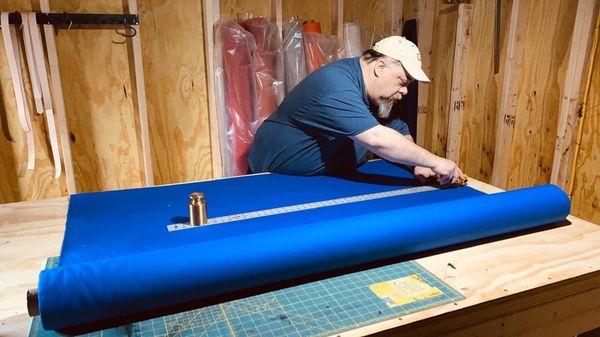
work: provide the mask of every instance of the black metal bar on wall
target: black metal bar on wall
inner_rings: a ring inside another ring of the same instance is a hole
[[[77,26],[93,26],[112,25],[131,26],[139,24],[139,16],[136,14],[90,14],[68,13],[36,13],[37,24],[48,24],[56,26],[56,28],[70,27],[77,28]],[[15,12],[9,14],[9,24],[21,25],[21,17],[19,13]]]

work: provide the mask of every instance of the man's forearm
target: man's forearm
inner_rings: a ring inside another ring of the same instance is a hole
[[[420,147],[413,142],[411,136],[404,136],[390,128],[379,125],[353,138],[364,146],[379,156],[389,161],[400,163],[413,166],[420,166],[433,168],[438,160],[438,156]]]

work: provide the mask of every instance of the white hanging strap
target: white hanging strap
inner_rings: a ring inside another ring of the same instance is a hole
[[[54,34],[54,27],[48,24],[43,26],[43,31],[45,39],[48,62],[48,72],[53,103],[56,119],[59,138],[66,179],[68,194],[73,194],[77,193],[77,187],[75,181],[75,177],[68,133],[68,124],[66,118],[65,107],[61,83],[57,52]],[[41,12],[46,13],[50,13],[49,0],[39,0],[40,8]]]
[[[9,25],[9,12],[2,12],[0,15],[0,22],[5,49],[6,53],[14,91],[20,125],[22,129],[25,133],[28,150],[27,157],[27,169],[30,170],[34,169],[35,163],[35,150],[32,126],[24,93],[24,89],[21,74],[19,50],[17,42],[17,48],[14,47],[13,41],[16,41],[16,32],[14,28]]]
[[[29,21],[28,19],[29,29],[33,51],[34,61],[39,79],[43,102],[43,107],[46,114],[46,118],[52,155],[55,171],[54,177],[56,178],[60,177],[62,170],[59,148],[58,136],[56,128],[49,83],[45,61],[45,55],[39,27],[37,24],[36,15],[35,13],[28,13]]]
[[[42,114],[44,111],[43,107],[41,90],[39,81],[38,76],[38,71],[36,66],[35,61],[29,22],[29,17],[28,13],[20,13],[22,24],[23,39],[25,48],[25,53],[30,77],[36,111],[38,114]]]
[[[10,29],[11,43],[13,44],[13,48],[18,77],[18,82],[20,85],[20,91],[22,98],[25,119],[29,127],[29,132],[26,132],[26,139],[28,151],[27,154],[27,170],[33,170],[35,167],[35,145],[34,140],[33,125],[28,104],[23,78],[23,72],[21,66],[21,46],[17,37],[17,28],[16,26]],[[6,22],[10,22],[8,18]]]

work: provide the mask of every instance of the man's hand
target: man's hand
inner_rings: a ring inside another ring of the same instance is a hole
[[[438,156],[415,144],[412,139],[404,136],[392,129],[381,125],[377,125],[351,138],[377,155],[389,161],[414,166],[428,167],[436,174],[438,181],[441,185],[454,184],[465,178],[462,172],[454,162]]]
[[[466,180],[462,172],[458,166],[453,161],[443,158],[439,157],[433,168],[432,166],[432,171],[438,174],[439,176],[438,180],[441,185],[451,184],[455,184],[459,182],[459,180]]]
[[[414,171],[414,176],[417,181],[421,184],[426,184],[429,180],[435,178],[437,181],[437,175],[431,168],[419,166],[415,166]]]

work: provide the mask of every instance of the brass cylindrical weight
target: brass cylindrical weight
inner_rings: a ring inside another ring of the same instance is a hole
[[[206,203],[203,193],[199,192],[195,192],[189,195],[191,201],[189,202],[190,224],[192,226],[196,226],[207,225],[208,221],[206,209]]]

